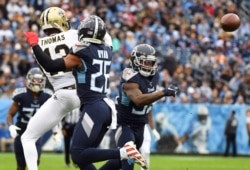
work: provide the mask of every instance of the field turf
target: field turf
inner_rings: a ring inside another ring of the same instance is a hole
[[[238,157],[208,156],[196,156],[182,155],[178,156],[168,155],[151,155],[151,166],[150,170],[250,170],[250,157]],[[77,168],[72,167],[68,168],[64,166],[64,159],[62,153],[42,153],[41,163],[38,170],[77,170]],[[16,169],[14,154],[12,153],[0,153],[0,170],[12,170]],[[105,162],[101,162],[96,164],[97,168]],[[139,165],[135,165],[135,170],[140,170]]]

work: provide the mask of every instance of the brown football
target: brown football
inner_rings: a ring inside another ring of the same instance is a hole
[[[241,22],[239,16],[237,14],[233,13],[228,13],[226,14],[222,17],[220,23],[221,21],[221,26],[224,31],[228,32],[232,32],[236,30],[240,27]]]

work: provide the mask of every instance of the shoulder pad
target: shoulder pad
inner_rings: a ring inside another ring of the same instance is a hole
[[[68,35],[68,36],[74,40],[74,42],[78,40],[78,31],[73,29],[70,29],[70,30],[66,32]],[[61,32],[64,33],[66,33],[65,32]]]
[[[23,87],[24,88],[18,88],[13,91],[12,97],[16,96],[20,94],[25,93],[27,92],[27,88]]]
[[[135,76],[135,75],[139,73],[137,71],[136,73],[133,69],[129,68],[125,68],[123,71],[122,76],[123,79],[127,81],[128,80]]]
[[[79,42],[75,44],[72,48],[73,53],[75,53],[81,50],[82,49],[83,49],[89,46],[91,44],[87,42]]]
[[[79,34],[76,32],[79,32],[75,29],[71,29],[67,31],[72,34],[77,34],[75,35]]]
[[[44,93],[50,94],[48,95],[53,95],[53,91],[51,89],[45,88],[43,90]]]

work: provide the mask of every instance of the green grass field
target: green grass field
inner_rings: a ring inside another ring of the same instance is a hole
[[[211,156],[193,156],[185,155],[187,156],[159,155],[151,155],[151,166],[150,170],[250,170],[250,157],[233,157]],[[73,167],[69,168],[64,166],[63,155],[62,153],[42,153],[41,164],[38,170],[75,170],[78,169]],[[16,169],[14,154],[12,153],[0,153],[0,170],[12,170]],[[139,165],[135,165],[135,170],[140,170]],[[98,167],[105,162],[101,162],[95,165]]]

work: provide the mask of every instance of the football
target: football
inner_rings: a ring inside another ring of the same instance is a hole
[[[221,26],[224,31],[228,32],[232,32],[238,29],[239,28],[241,23],[240,18],[237,14],[233,13],[228,13],[224,15],[223,14],[223,18],[222,16],[220,23],[221,21]]]

